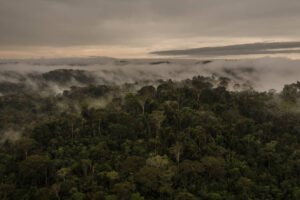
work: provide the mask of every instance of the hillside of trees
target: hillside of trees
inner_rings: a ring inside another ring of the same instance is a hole
[[[172,200],[233,200],[262,199],[266,200],[281,199],[300,200],[300,82],[286,85],[282,91],[257,92],[250,88],[244,89],[237,85],[229,90],[230,80],[226,78],[205,77],[199,76],[180,82],[162,80],[158,86],[147,85],[136,89],[138,85],[130,84],[120,86],[98,85],[92,84],[88,86],[73,87],[57,95],[41,95],[38,91],[26,90],[20,85],[0,85],[5,94],[0,97],[0,200],[155,200],[159,199]],[[84,76],[82,81],[90,83],[88,77]],[[51,73],[44,79],[51,79]],[[75,74],[80,76],[81,71]]]

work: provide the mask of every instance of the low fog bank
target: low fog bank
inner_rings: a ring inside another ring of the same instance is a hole
[[[259,91],[267,91],[274,89],[281,95],[275,95],[272,90],[272,97],[269,103],[283,113],[290,112],[299,112],[300,98],[299,90],[300,84],[292,85],[282,93],[280,93],[285,85],[297,82],[300,78],[300,60],[292,60],[281,58],[268,58],[241,60],[214,60],[210,61],[175,59],[125,59],[99,58],[69,58],[67,59],[13,60],[0,61],[0,115],[4,125],[0,129],[0,145],[8,141],[14,142],[23,136],[23,126],[30,125],[39,120],[46,120],[57,113],[82,113],[86,109],[110,107],[119,108],[128,93],[140,92],[142,87],[151,85],[155,86],[166,87],[169,79],[174,80],[173,85],[179,88],[183,86],[193,87],[193,81],[202,83],[207,81],[213,86],[225,86],[230,90],[238,91],[252,89]],[[286,103],[285,98],[293,101],[293,104]]]
[[[60,93],[68,89],[73,86],[83,86],[95,84],[121,85],[127,83],[142,85],[152,84],[156,85],[161,80],[166,80],[170,79],[178,81],[189,79],[195,76],[206,76],[227,77],[237,84],[245,84],[254,89],[260,91],[267,91],[271,89],[281,91],[285,84],[289,84],[298,80],[300,76],[300,60],[293,60],[282,58],[268,58],[237,60],[220,60],[208,61],[177,59],[117,59],[102,57],[94,57],[90,58],[74,58],[52,59],[20,60],[0,60],[0,93],[2,94],[23,89],[39,90],[42,92],[49,92]]]

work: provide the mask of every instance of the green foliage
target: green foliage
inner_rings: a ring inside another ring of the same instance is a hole
[[[75,87],[55,97],[41,96],[35,93],[11,94],[0,97],[0,131],[3,135],[0,141],[0,199],[7,200],[31,199],[60,200],[152,200],[157,199],[194,200],[198,199],[211,200],[229,199],[233,200],[248,199],[287,199],[296,200],[300,199],[300,140],[299,83],[287,85],[281,93],[256,92],[252,90],[242,91],[229,91],[225,88],[232,83],[225,78],[196,77],[179,83],[170,81],[163,82],[156,88],[152,86],[145,86],[136,93],[124,94],[119,87],[99,86]],[[11,139],[4,134],[8,129],[20,132],[19,137]],[[104,107],[95,107],[91,105],[91,99],[102,104],[102,97],[108,99]]]

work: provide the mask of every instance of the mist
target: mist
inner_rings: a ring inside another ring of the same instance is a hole
[[[17,131],[13,129],[7,129],[9,130],[1,131],[0,136],[0,144],[2,144],[8,141],[11,142],[15,142],[19,140],[22,136],[22,133],[19,131]]]
[[[158,84],[160,80],[166,80],[171,79],[175,81],[180,81],[193,78],[195,76],[207,76],[226,77],[238,84],[246,84],[251,86],[254,90],[263,91],[267,91],[273,89],[280,92],[284,85],[297,81],[300,76],[300,60],[293,60],[285,58],[274,58],[268,57],[256,59],[230,60],[205,60],[207,61],[192,59],[119,59],[100,57],[92,58],[78,58],[19,60],[4,60],[0,61],[0,81],[2,84],[12,84],[16,88],[20,88],[25,87],[32,90],[40,90],[41,93],[48,92],[59,94],[73,86],[81,87],[93,84],[98,85],[106,84],[109,85],[121,85],[127,83],[141,86],[149,84]],[[3,95],[6,91],[0,91]],[[5,90],[4,86],[1,90]]]

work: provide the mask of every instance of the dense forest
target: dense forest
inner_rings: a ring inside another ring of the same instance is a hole
[[[199,76],[182,81],[161,81],[156,85],[148,85],[124,84],[120,86],[95,84],[77,71],[76,75],[88,85],[72,87],[59,94],[53,95],[46,95],[40,91],[23,88],[22,84],[1,84],[0,109],[0,200],[154,200],[159,199],[192,200],[210,200],[283,199],[300,200],[300,82],[284,86],[282,91],[257,92],[248,87],[235,84],[233,88],[229,78]],[[54,77],[60,82],[66,79],[49,73],[43,76],[43,80],[48,80]]]

